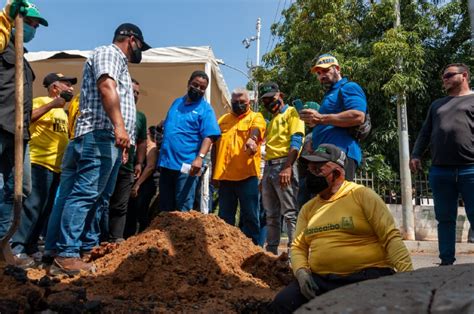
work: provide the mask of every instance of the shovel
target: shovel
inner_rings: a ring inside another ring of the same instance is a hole
[[[9,244],[9,241],[18,228],[20,221],[20,216],[22,208],[22,192],[23,170],[23,120],[24,78],[23,49],[23,18],[21,14],[18,14],[15,19],[15,53],[16,57],[15,64],[15,98],[16,102],[15,111],[15,133],[14,142],[15,146],[14,157],[14,202],[13,208],[14,216],[13,221],[9,229],[5,235],[0,241],[0,259],[11,265],[15,265],[15,260]],[[4,178],[5,182],[9,178]]]

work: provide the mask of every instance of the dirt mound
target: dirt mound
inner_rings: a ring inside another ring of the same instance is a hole
[[[146,231],[125,241],[115,248],[107,247],[92,257],[104,256],[94,261],[98,272],[92,276],[60,279],[60,282],[44,289],[42,298],[46,304],[72,299],[67,303],[77,303],[76,310],[100,309],[105,311],[154,312],[262,312],[278,290],[288,283],[292,277],[286,254],[276,257],[263,252],[261,248],[255,245],[236,228],[228,225],[216,216],[192,212],[188,213],[165,213],[158,216]],[[31,285],[31,282],[23,283],[16,281],[15,286]],[[41,272],[35,271],[36,281],[41,278]],[[0,283],[7,280],[0,275]]]

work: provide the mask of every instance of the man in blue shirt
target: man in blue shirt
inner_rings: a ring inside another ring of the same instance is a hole
[[[349,128],[360,125],[364,122],[367,106],[366,97],[362,89],[357,83],[349,81],[341,76],[340,68],[337,59],[333,56],[329,54],[323,54],[317,59],[316,63],[311,70],[316,73],[321,84],[325,87],[326,91],[320,107],[319,111],[312,109],[303,109],[300,113],[300,118],[312,128],[314,125],[312,140],[312,146],[315,150],[320,144],[325,143],[333,144],[339,147],[345,152],[348,157],[345,166],[346,179],[350,181],[354,179],[356,167],[361,164],[362,156],[362,152],[358,142],[349,132]],[[314,181],[312,192],[316,194],[323,188],[324,182],[320,185]]]
[[[221,134],[213,108],[203,97],[209,83],[209,79],[206,73],[202,71],[194,71],[188,82],[188,91],[186,95],[175,100],[168,111],[164,126],[163,140],[160,152],[160,158],[158,164],[160,168],[160,177],[159,188],[160,194],[159,209],[163,211],[189,211],[193,206],[197,181],[203,166],[203,159],[209,151],[211,144],[217,140]]]

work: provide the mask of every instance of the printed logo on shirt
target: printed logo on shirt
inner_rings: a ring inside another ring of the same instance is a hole
[[[53,118],[53,130],[54,132],[63,133],[67,133],[67,125],[66,120],[63,119]]]
[[[322,232],[337,230],[341,229],[344,230],[351,230],[355,228],[354,226],[353,219],[352,217],[342,217],[341,222],[340,224],[332,224],[330,223],[326,225],[322,226],[318,226],[310,228],[307,228],[304,232],[305,236],[306,236]]]

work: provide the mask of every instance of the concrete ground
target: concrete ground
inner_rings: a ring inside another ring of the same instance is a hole
[[[415,253],[412,252],[411,255],[414,268],[417,269],[428,267],[433,267],[438,266],[439,262],[440,262],[437,254]],[[457,255],[455,265],[471,263],[474,263],[474,254],[465,254],[461,255]]]

